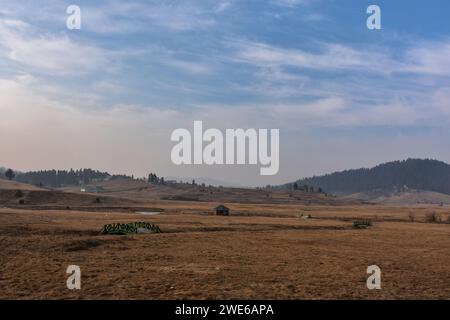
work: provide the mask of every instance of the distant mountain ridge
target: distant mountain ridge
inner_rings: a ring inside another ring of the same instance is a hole
[[[296,182],[298,186],[307,185],[317,188],[321,187],[324,192],[342,195],[347,195],[355,193],[384,189],[393,189],[407,187],[411,189],[437,192],[450,195],[450,165],[442,161],[427,159],[409,159],[401,161],[395,161],[382,164],[369,169],[366,168],[347,170],[319,176],[297,180]]]

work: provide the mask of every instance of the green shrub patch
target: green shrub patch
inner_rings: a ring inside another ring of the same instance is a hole
[[[104,225],[101,231],[101,234],[118,235],[134,234],[141,233],[161,233],[159,226],[146,222],[133,222],[125,224],[120,223],[110,224]]]
[[[372,226],[372,221],[370,220],[358,220],[353,222],[353,226],[354,228],[363,229],[368,228]]]

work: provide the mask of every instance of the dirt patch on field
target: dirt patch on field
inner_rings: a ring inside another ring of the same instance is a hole
[[[104,242],[104,241],[96,239],[88,239],[84,240],[74,240],[67,243],[64,249],[64,250],[69,252],[73,251],[77,251],[88,250],[88,249],[98,247],[105,243]]]

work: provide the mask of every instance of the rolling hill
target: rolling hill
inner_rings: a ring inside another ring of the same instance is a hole
[[[15,181],[11,181],[4,179],[0,179],[0,190],[15,190],[40,191],[45,190],[45,189],[32,185]]]
[[[101,195],[131,199],[137,201],[152,201],[159,200],[178,201],[201,202],[209,202],[271,204],[303,204],[332,205],[353,204],[362,202],[351,199],[343,199],[316,193],[309,193],[297,191],[245,188],[235,188],[204,186],[198,185],[176,183],[158,184],[148,183],[141,180],[119,179],[115,180],[94,182],[86,186],[100,190],[97,194]],[[72,186],[70,187],[60,188],[61,191],[73,193],[80,193],[80,186]]]
[[[450,195],[450,165],[441,161],[426,159],[410,159],[402,161],[397,161],[385,163],[369,169],[365,168],[350,170],[309,178],[301,179],[295,182],[300,186],[307,185],[317,188],[321,188],[326,192],[341,195],[360,194],[372,198],[366,194],[375,190],[391,193],[396,190],[410,190],[429,191],[446,195]]]
[[[343,197],[344,199],[359,200],[376,203],[391,205],[418,205],[429,204],[450,205],[450,195],[431,191],[416,190],[412,189],[404,188],[400,190],[375,190],[364,192],[356,193]]]

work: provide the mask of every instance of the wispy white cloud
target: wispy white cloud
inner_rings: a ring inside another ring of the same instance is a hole
[[[205,63],[192,61],[183,60],[171,58],[163,60],[163,63],[183,71],[194,74],[206,74],[210,73],[212,68]]]
[[[236,48],[236,60],[238,61],[263,67],[272,66],[288,66],[305,69],[318,69],[331,71],[338,69],[364,69],[383,73],[393,69],[395,62],[383,53],[359,50],[337,43],[321,43],[317,52],[282,48],[273,46],[268,44],[248,41],[238,40],[231,44]]]
[[[128,2],[114,0],[108,2],[106,6],[104,4],[85,6],[83,8],[83,13],[84,25],[87,30],[97,33],[118,33],[141,32],[147,31],[153,26],[175,31],[185,31],[206,28],[215,25],[216,21],[212,13],[224,11],[228,6],[230,2],[222,2],[215,6],[206,6],[200,2],[192,1],[148,2],[138,2],[134,1]]]
[[[216,13],[221,13],[225,11],[232,5],[232,1],[221,1],[217,6],[215,10]]]
[[[384,47],[378,47],[376,51],[373,47],[363,48],[354,48],[347,45],[336,43],[319,43],[316,51],[307,51],[299,49],[283,48],[264,43],[241,40],[233,40],[230,45],[235,48],[235,57],[236,61],[263,67],[274,67],[287,66],[304,69],[313,69],[327,71],[332,71],[340,69],[355,70],[362,72],[372,72],[388,74],[396,72],[450,76],[450,41],[430,42],[419,42],[405,49],[403,54],[398,54],[394,57],[390,50]]]
[[[103,68],[108,64],[108,57],[105,51],[94,46],[78,43],[74,41],[66,35],[43,34],[36,32],[34,28],[28,24],[20,20],[0,19],[0,54],[2,57],[23,66],[48,72],[55,74],[77,74]]]
[[[406,64],[404,71],[409,72],[426,74],[437,75],[441,75],[450,76],[450,40],[446,41],[434,42],[428,42],[418,41],[407,53],[405,58]]]
[[[243,105],[238,108],[231,109],[224,106],[206,106],[199,108],[198,112],[206,122],[220,127],[229,124],[236,126],[247,127],[252,125],[260,127],[275,127],[290,130],[312,128],[359,128],[393,126],[427,125],[440,123],[446,125],[450,124],[450,119],[443,107],[446,102],[432,97],[418,101],[412,104],[399,98],[375,105],[362,105],[351,98],[335,97],[332,96],[308,102],[248,105]]]

